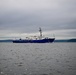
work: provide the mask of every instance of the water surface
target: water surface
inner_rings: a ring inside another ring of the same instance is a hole
[[[25,44],[20,43],[22,44],[10,43],[0,43],[0,75],[76,75],[76,43],[51,43],[39,44],[35,44],[27,43],[29,44],[23,43]]]

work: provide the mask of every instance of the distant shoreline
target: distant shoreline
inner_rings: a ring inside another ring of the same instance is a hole
[[[76,39],[67,39],[63,40],[65,39],[61,40],[60,39],[58,40],[53,41],[56,42],[76,42]],[[2,42],[12,42],[14,40],[10,40],[8,39],[6,40],[0,40],[0,44]]]
[[[76,42],[76,39],[66,39],[64,40],[56,40],[53,42]]]

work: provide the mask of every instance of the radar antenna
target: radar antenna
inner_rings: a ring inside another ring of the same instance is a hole
[[[39,27],[40,37],[41,40],[42,38],[42,31],[41,27]]]

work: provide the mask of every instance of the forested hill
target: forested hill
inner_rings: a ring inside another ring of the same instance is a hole
[[[66,39],[64,40],[56,40],[53,42],[76,42],[76,39],[67,39],[69,40]],[[12,42],[14,40],[0,40],[0,42]]]
[[[53,42],[76,42],[76,39],[66,39],[64,40],[56,40]]]
[[[14,40],[0,40],[0,42],[12,42]]]

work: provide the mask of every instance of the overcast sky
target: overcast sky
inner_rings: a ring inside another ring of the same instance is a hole
[[[50,36],[54,34],[55,34],[56,38],[71,37],[76,37],[76,0],[0,0],[0,37],[19,37],[35,34],[39,35],[38,34],[38,28],[41,27],[43,29],[44,35]]]

